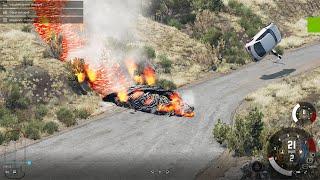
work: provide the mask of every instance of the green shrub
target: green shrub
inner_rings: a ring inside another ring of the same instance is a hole
[[[65,124],[68,128],[69,127],[76,124],[76,119],[72,111],[66,108],[60,108],[56,113],[58,120]]]
[[[208,43],[212,46],[217,46],[219,41],[223,34],[222,34],[221,30],[218,29],[214,27],[211,27],[206,34],[203,35],[201,39],[203,42]]]
[[[214,126],[213,133],[214,138],[216,139],[218,143],[222,144],[227,138],[227,134],[229,133],[230,129],[230,128],[227,124],[223,123],[221,123],[223,122],[219,119],[216,125]]]
[[[35,118],[39,120],[41,120],[47,115],[48,111],[47,107],[44,105],[40,105],[36,107],[35,112]]]
[[[253,108],[245,117],[236,117],[234,124],[231,126],[222,123],[218,121],[213,130],[213,134],[214,134],[217,141],[221,143],[221,142],[225,141],[229,149],[235,151],[236,154],[241,156],[246,155],[252,155],[256,151],[260,151],[263,147],[261,135],[263,130],[264,125],[262,120],[263,118],[263,113],[258,110],[257,108]]]
[[[238,64],[242,65],[246,63],[246,59],[248,59],[250,58],[248,54],[243,47],[243,45],[241,41],[235,32],[226,32],[222,37],[225,43],[225,47],[222,51],[222,53],[227,62],[227,63],[231,63]]]
[[[185,14],[180,17],[180,21],[182,24],[193,23],[194,23],[194,22],[196,19],[196,14],[192,13],[187,13],[189,14]]]
[[[43,128],[43,126],[41,122],[37,121],[33,121],[31,122],[26,126],[25,131],[26,136],[30,139],[36,140],[41,138],[41,131]]]
[[[207,1],[207,8],[212,11],[216,12],[220,12],[224,7],[223,1],[221,0],[209,0],[211,1]]]
[[[162,87],[164,89],[169,90],[173,90],[177,88],[176,84],[173,82],[165,79],[161,79],[157,81],[157,86]]]
[[[174,18],[170,18],[167,23],[169,26],[172,26],[178,29],[178,30],[182,29],[183,25],[179,20]]]
[[[18,141],[20,138],[20,131],[16,131],[14,130],[12,131],[8,131],[8,132],[4,134],[4,141],[7,142],[14,141]]]
[[[284,53],[284,48],[282,46],[278,46],[275,48],[276,52],[280,55],[283,55]]]
[[[0,132],[0,145],[1,145],[5,142],[5,138],[4,135],[5,137],[4,133]]]
[[[160,61],[159,63],[164,70],[165,73],[171,73],[171,70],[173,62],[165,55],[161,55],[158,57]]]
[[[59,128],[57,123],[53,122],[48,122],[44,125],[43,130],[43,131],[51,135],[52,134],[55,132],[57,132]]]
[[[18,118],[8,110],[4,108],[1,108],[0,111],[0,124],[2,127],[13,128],[17,126],[18,124]]]
[[[252,12],[250,8],[245,6],[244,4],[239,2],[236,0],[230,0],[228,3],[229,7],[233,10],[236,15],[241,16],[247,16],[252,15]]]
[[[241,41],[236,32],[232,31],[227,31],[229,32],[224,33],[222,37],[225,42],[225,44],[226,48],[235,47],[243,48],[241,47],[243,46],[241,42]]]
[[[225,58],[227,63],[236,64],[242,65],[246,63],[246,59],[249,58],[245,51],[244,51],[241,49],[239,49],[235,47],[236,48],[231,48],[227,50],[226,51]]]
[[[12,85],[8,96],[5,101],[6,106],[7,108],[12,110],[17,109],[27,109],[30,104],[30,100],[26,97],[25,97],[20,93],[20,89],[18,85]]]
[[[148,59],[152,59],[156,58],[156,53],[154,49],[150,46],[144,46],[143,49],[143,54],[147,56]]]
[[[250,38],[254,37],[256,33],[258,33],[261,28],[263,24],[261,18],[256,15],[253,14],[247,17],[241,17],[241,19],[239,21],[240,26],[244,28],[246,33]]]
[[[76,118],[81,119],[86,119],[91,115],[88,110],[84,109],[76,109],[74,112]]]
[[[27,122],[31,120],[32,119],[34,119],[34,112],[30,109],[18,109],[14,111],[14,113],[17,118],[19,123],[23,122]]]
[[[193,7],[197,10],[199,11],[207,9],[214,12],[220,12],[224,7],[224,5],[222,0],[209,0],[211,1],[205,0],[193,0],[192,3]]]
[[[251,38],[262,28],[263,24],[261,17],[256,14],[248,7],[247,7],[243,4],[234,0],[230,0],[228,4],[229,6],[233,11],[236,15],[241,17],[239,21],[240,26],[244,28],[245,29],[245,33]]]

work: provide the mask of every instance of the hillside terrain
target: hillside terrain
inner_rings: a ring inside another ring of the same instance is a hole
[[[67,68],[65,63],[44,55],[46,48],[32,31],[31,25],[19,25],[0,25],[0,98],[0,144],[16,138],[15,134],[11,134],[4,137],[7,130],[21,129],[26,134],[28,138],[36,140],[43,136],[47,136],[72,125],[77,124],[76,119],[86,119],[91,114],[98,110],[100,99],[97,95],[91,94],[86,96],[82,96],[77,92],[77,88],[73,86],[70,73]]]
[[[154,48],[157,54],[166,55],[173,62],[172,67],[173,70],[171,74],[161,74],[166,78],[168,78],[173,81],[178,85],[187,84],[190,80],[196,79],[213,70],[222,73],[228,72],[250,62],[250,58],[246,53],[244,49],[244,44],[257,32],[263,27],[273,22],[279,26],[283,36],[283,40],[278,48],[279,52],[287,49],[299,47],[319,39],[319,35],[307,33],[307,17],[320,15],[320,2],[316,0],[294,0],[290,1],[282,0],[268,0],[270,1],[254,0],[250,1],[246,0],[217,0],[212,2],[201,0],[180,1],[178,0],[174,2],[163,0],[151,3],[151,9],[147,16],[150,19],[142,18],[139,19],[138,30],[141,42],[149,45]]]

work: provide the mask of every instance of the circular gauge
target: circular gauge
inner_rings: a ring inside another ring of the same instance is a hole
[[[314,165],[315,161],[317,148],[316,143],[310,134],[305,131],[301,129],[295,128],[284,128],[276,133],[272,136],[269,142],[268,151],[268,156],[270,165],[279,173],[286,176],[296,176],[300,174],[305,174],[311,169],[315,169]]]
[[[301,124],[303,124],[301,125],[315,122],[317,118],[317,113],[316,109],[311,103],[305,102],[299,102],[294,108],[292,112],[292,117],[295,123]]]

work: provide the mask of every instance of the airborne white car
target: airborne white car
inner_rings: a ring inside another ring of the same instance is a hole
[[[271,23],[271,24],[264,28],[257,34],[254,36],[250,42],[245,45],[246,49],[248,52],[252,57],[254,61],[260,61],[270,52],[276,55],[281,59],[281,56],[276,53],[273,49],[280,43],[282,38],[279,29],[275,24]]]

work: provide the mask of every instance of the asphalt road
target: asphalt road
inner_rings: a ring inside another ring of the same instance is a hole
[[[29,180],[46,179],[84,179],[88,180],[109,179],[193,179],[199,170],[206,167],[210,162],[215,163],[214,159],[218,157],[224,150],[211,136],[212,128],[218,119],[229,122],[234,111],[248,93],[289,75],[294,75],[320,66],[320,45],[315,45],[300,49],[289,53],[284,56],[283,64],[275,64],[268,59],[248,66],[231,74],[188,86],[180,90],[182,93],[193,94],[196,117],[192,119],[188,118],[160,116],[129,110],[104,117],[103,119],[95,121],[84,126],[40,142],[27,148],[27,159],[33,160],[33,165],[29,167],[25,179]],[[19,150],[18,158],[22,157],[23,151]]]

